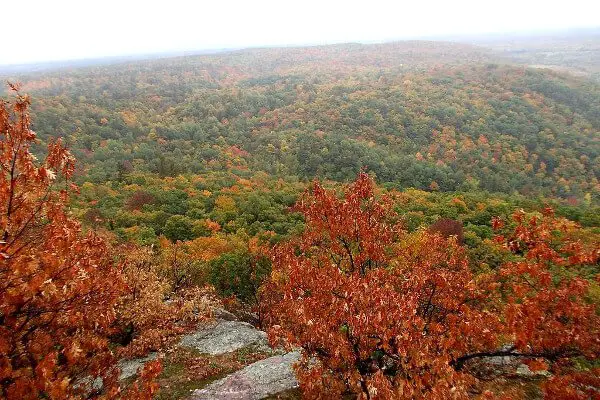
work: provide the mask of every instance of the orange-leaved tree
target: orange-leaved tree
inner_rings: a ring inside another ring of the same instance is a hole
[[[362,172],[356,181],[347,187],[342,199],[316,182],[295,206],[306,218],[306,229],[301,237],[276,246],[272,251],[273,272],[263,291],[269,300],[270,338],[303,348],[303,358],[296,369],[304,395],[310,398],[336,398],[350,393],[368,399],[421,398],[466,398],[476,378],[468,366],[476,360],[507,355],[528,362],[533,369],[539,369],[543,360],[554,363],[560,360],[566,365],[575,356],[595,357],[597,345],[592,336],[597,332],[595,306],[585,302],[586,284],[579,278],[568,276],[565,280],[545,287],[543,298],[531,298],[537,294],[521,288],[526,276],[513,276],[512,270],[520,265],[538,263],[536,269],[550,268],[537,257],[527,257],[521,262],[509,263],[499,271],[477,276],[472,274],[463,249],[452,236],[449,240],[426,231],[405,234],[393,223],[397,219],[385,197],[378,200],[372,179]],[[547,316],[558,308],[547,302],[551,295],[560,295],[559,299],[571,301],[562,309],[575,314],[567,316],[562,314],[553,325],[543,329],[529,325],[545,322],[539,314]],[[572,262],[597,263],[592,253]],[[541,241],[538,237],[529,242],[531,254],[539,254],[534,244]],[[548,342],[556,335],[565,335],[552,348]]]
[[[600,316],[598,288],[600,281],[600,243],[596,235],[585,241],[577,224],[562,218],[555,217],[552,209],[546,207],[540,215],[527,216],[521,209],[512,215],[514,226],[503,230],[504,222],[495,218],[492,225],[501,233],[495,239],[518,258],[503,265],[498,273],[497,279],[504,302],[503,317],[507,332],[510,333],[511,345],[505,350],[508,355],[522,358],[531,370],[547,370],[552,376],[543,386],[549,398],[581,399],[598,398],[600,394],[600,367],[580,368],[578,364],[595,365],[600,357]],[[462,360],[473,356],[468,354]]]
[[[115,308],[125,289],[120,270],[107,256],[107,247],[104,241],[92,233],[83,234],[80,225],[66,214],[65,207],[68,200],[69,179],[74,171],[74,159],[58,140],[49,144],[47,158],[39,162],[29,149],[37,138],[30,128],[29,98],[19,94],[16,86],[10,86],[15,94],[13,102],[0,101],[0,232],[1,236],[0,247],[0,398],[15,399],[54,399],[104,397],[150,398],[156,387],[151,381],[160,371],[160,363],[151,363],[142,373],[142,378],[132,385],[126,395],[118,386],[118,371],[115,358],[109,346],[109,338],[116,315]]]
[[[169,254],[160,256],[154,252],[152,248],[142,248],[129,244],[119,248],[124,256],[123,278],[129,290],[120,299],[117,310],[118,341],[123,345],[119,353],[125,357],[140,356],[150,351],[160,350],[169,346],[181,334],[194,328],[211,316],[211,307],[216,301],[213,289],[209,287],[183,286],[187,279],[185,274],[191,270],[189,257],[184,254],[178,254],[178,244],[169,244]]]

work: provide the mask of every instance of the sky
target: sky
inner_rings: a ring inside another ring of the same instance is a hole
[[[265,46],[384,41],[454,35],[573,29],[579,27],[600,26],[600,0],[399,0],[393,1],[371,0],[358,1],[318,0],[275,1],[191,0],[0,0],[13,3],[10,7],[3,6],[0,18],[5,46],[0,55],[0,65],[62,60],[156,53],[160,52]]]

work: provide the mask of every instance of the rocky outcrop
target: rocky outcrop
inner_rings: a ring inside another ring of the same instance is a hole
[[[123,380],[131,377],[137,374],[139,368],[145,365],[146,362],[154,360],[158,357],[158,353],[153,352],[142,358],[126,359],[119,361],[118,366],[121,372],[118,380]]]
[[[300,357],[300,352],[291,352],[286,354],[278,354],[254,363],[207,386],[194,392],[191,398],[196,400],[207,399],[214,399],[249,400],[260,399],[296,388],[298,384],[294,374],[292,366]],[[269,347],[266,333],[255,328],[251,324],[235,320],[235,315],[223,310],[216,310],[214,314],[216,319],[213,323],[194,332],[185,335],[180,339],[179,346],[193,348],[204,354],[219,355],[250,347],[271,354],[277,353]],[[158,357],[158,353],[150,353],[147,357],[120,361],[119,366],[121,370],[120,379],[126,379],[134,376],[145,363]]]
[[[198,331],[183,336],[180,342],[180,346],[190,347],[194,348],[200,352],[212,355],[217,355],[232,352],[243,348],[252,346],[260,350],[267,351],[269,350],[268,342],[266,333],[255,329],[251,324],[239,321],[218,320],[209,326]]]
[[[469,367],[470,371],[477,376],[488,378],[501,375],[522,378],[531,378],[550,377],[551,373],[545,370],[539,371],[532,371],[526,364],[522,363],[522,359],[514,355],[499,355],[497,356],[492,356],[472,361]],[[509,353],[514,350],[514,345],[510,343],[500,348],[499,351]]]
[[[219,400],[255,400],[262,399],[271,395],[283,392],[297,387],[298,384],[292,368],[293,364],[299,360],[300,352],[291,352],[286,354],[274,356],[251,364],[240,370],[220,380],[214,382],[205,388],[194,391],[191,397],[194,400],[206,400],[210,399]]]

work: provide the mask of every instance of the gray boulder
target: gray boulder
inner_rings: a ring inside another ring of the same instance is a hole
[[[183,336],[178,344],[182,346],[194,348],[200,352],[212,355],[217,355],[227,353],[251,346],[257,347],[260,350],[269,351],[269,344],[266,333],[258,330],[248,323],[239,321],[226,321],[220,320],[207,327]]]
[[[143,358],[125,359],[119,361],[118,366],[121,371],[119,378],[119,380],[123,380],[131,377],[137,374],[139,368],[145,365],[146,362],[154,360],[158,357],[158,353],[152,352]]]
[[[524,364],[520,364],[517,368],[515,373],[519,376],[524,377],[551,377],[552,375],[549,371],[545,370],[539,371],[531,371],[531,370],[528,365]]]
[[[299,360],[300,356],[300,352],[291,352],[286,354],[274,356],[251,364],[240,370],[220,380],[214,382],[203,389],[195,390],[190,398],[193,400],[206,400],[210,399],[219,400],[257,400],[298,387],[298,383],[295,376],[292,368],[293,364]]]
[[[232,313],[222,308],[218,308],[216,307],[211,309],[214,318],[217,320],[232,321],[238,320],[238,318]]]
[[[265,332],[255,329],[251,324],[239,321],[234,321],[218,320],[210,326],[189,334],[183,336],[180,342],[180,346],[191,347],[196,349],[202,353],[213,355],[217,355],[232,352],[242,348],[252,346],[265,351],[269,351],[267,336]]]

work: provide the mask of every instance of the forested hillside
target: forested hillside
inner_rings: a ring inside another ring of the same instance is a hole
[[[364,166],[377,175],[379,182],[391,182],[399,187],[432,188],[444,191],[477,188],[494,192],[541,195],[581,202],[586,196],[596,203],[598,198],[600,106],[600,85],[565,75],[503,64],[481,48],[447,43],[403,42],[383,45],[339,45],[327,47],[247,50],[218,55],[187,57],[58,72],[22,78],[24,90],[34,94],[35,129],[43,140],[56,135],[64,136],[80,161],[79,179],[98,183],[121,178],[124,172],[143,171],[165,176],[213,171],[238,171],[244,174],[263,171],[271,175],[350,180]]]
[[[272,344],[303,349],[297,375],[304,398],[508,398],[592,398],[600,393],[599,371],[600,149],[600,84],[586,78],[512,63],[481,47],[451,43],[414,41],[372,45],[349,44],[319,47],[255,49],[62,70],[5,78],[22,85],[9,85],[7,100],[0,103],[0,229],[0,347],[0,398],[185,398],[192,390],[267,354],[252,348],[215,358],[173,345],[183,333],[203,327],[221,306],[269,333]],[[120,361],[152,352],[159,358],[140,370],[138,379],[119,380]]]

